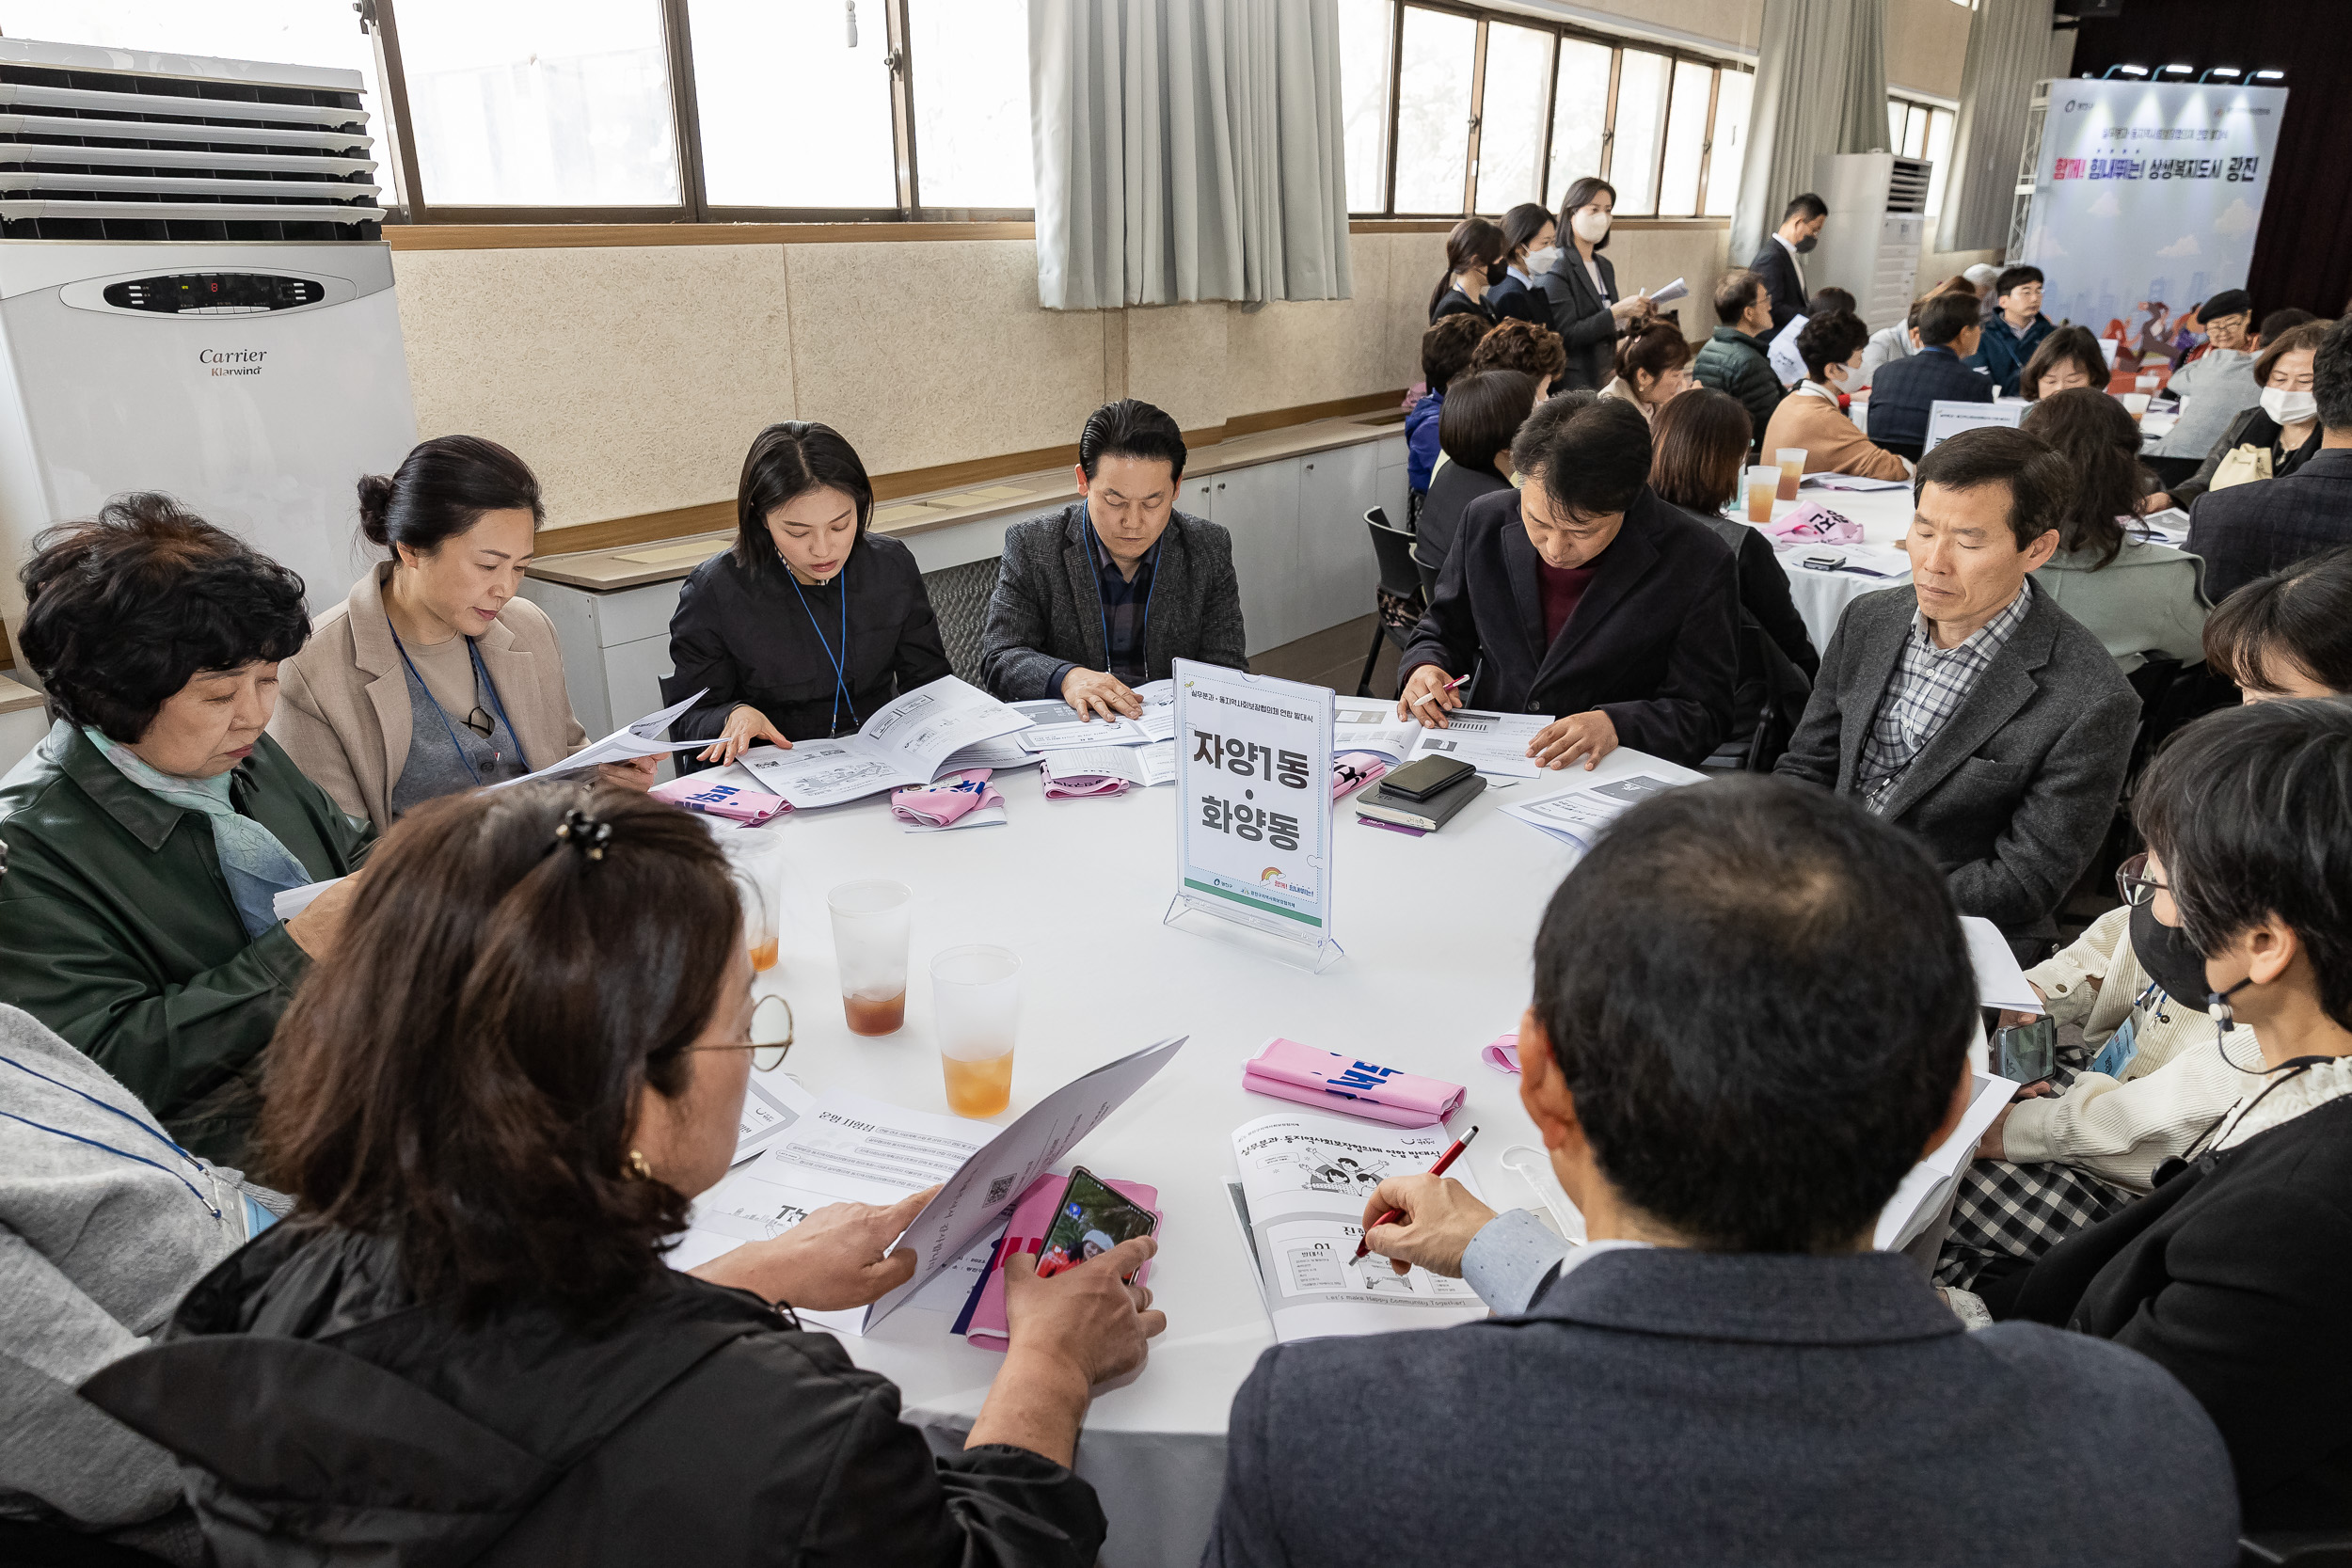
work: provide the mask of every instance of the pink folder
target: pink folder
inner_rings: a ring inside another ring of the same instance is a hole
[[[1003,1262],[1016,1252],[1036,1255],[1041,1247],[1068,1175],[1049,1172],[1033,1182],[1017,1203],[1004,1237],[989,1265],[989,1273],[964,1330],[967,1341],[977,1347],[1002,1353],[1009,1343],[1004,1300]],[[1161,1218],[1155,1186],[1104,1178],[1104,1184]],[[1148,1284],[1152,1264],[1148,1260],[1135,1276],[1137,1284]]]
[[[1460,1107],[1467,1091],[1463,1085],[1363,1062],[1351,1057],[1279,1037],[1269,1040],[1258,1055],[1245,1064],[1244,1087],[1252,1091],[1398,1126],[1420,1127],[1441,1121]]]

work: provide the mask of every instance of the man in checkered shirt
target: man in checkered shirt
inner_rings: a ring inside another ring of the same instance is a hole
[[[2065,461],[2042,441],[2019,430],[1987,426],[1945,440],[1922,459],[1915,477],[1915,515],[1906,544],[1914,566],[1913,583],[1856,598],[1832,639],[1803,722],[1775,770],[1855,797],[1870,811],[1915,832],[1946,873],[1961,911],[1991,919],[2030,962],[2055,933],[2055,910],[2104,841],[2124,777],[2139,702],[2097,638],[2032,585],[2029,575],[2061,548],[2074,485]]]

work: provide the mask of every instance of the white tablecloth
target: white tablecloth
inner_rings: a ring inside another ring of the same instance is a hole
[[[1806,550],[1785,552],[1778,557],[1788,577],[1794,604],[1805,622],[1817,652],[1824,652],[1847,605],[1861,594],[1910,582],[1908,570],[1884,578],[1846,571],[1820,571],[1799,565],[1799,559]],[[1867,545],[1883,549],[1896,549],[1908,531],[1914,510],[1910,489],[1846,492],[1806,487],[1796,501],[1776,502],[1773,515],[1776,521],[1804,502],[1814,500],[1864,525]]]
[[[1469,1085],[1454,1129],[1484,1128],[1465,1160],[1497,1206],[1534,1205],[1540,1196],[1499,1162],[1513,1145],[1540,1146],[1509,1078],[1479,1061],[1481,1047],[1516,1025],[1530,994],[1532,940],[1542,907],[1573,860],[1564,846],[1502,814],[1500,803],[1568,786],[1569,774],[1489,790],[1438,833],[1420,840],[1359,825],[1343,800],[1335,825],[1335,935],[1348,958],[1319,977],[1287,968],[1247,948],[1171,930],[1159,924],[1175,884],[1174,788],[1047,803],[1031,770],[1001,777],[1009,824],[934,834],[902,834],[881,800],[787,818],[766,829],[790,843],[780,965],[766,978],[794,1003],[799,1040],[785,1069],[815,1091],[839,1086],[928,1112],[946,1111],[932,1030],[930,958],[951,944],[981,941],[1011,946],[1023,958],[1023,1010],[1010,1117],[1076,1073],[1168,1035],[1191,1037],[1177,1060],[1072,1154],[1097,1172],[1155,1184],[1167,1217],[1152,1287],[1170,1323],[1138,1375],[1096,1398],[1078,1449],[1077,1469],[1097,1485],[1111,1525],[1104,1563],[1189,1568],[1199,1560],[1221,1482],[1228,1409],[1237,1386],[1273,1338],[1222,1184],[1233,1168],[1231,1130],[1281,1104],[1242,1090],[1242,1062],[1276,1034]],[[915,892],[907,1025],[890,1038],[850,1037],[840,1009],[824,892],[843,879],[900,879]],[[909,1304],[848,1348],[858,1362],[898,1382],[908,1419],[931,1430],[935,1444],[968,1427],[1000,1359],[947,1335],[948,1316]],[[1635,772],[1646,759],[1619,751],[1583,782]]]

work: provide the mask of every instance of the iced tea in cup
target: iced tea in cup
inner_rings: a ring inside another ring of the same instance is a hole
[[[932,960],[935,1012],[946,1099],[953,1113],[969,1118],[998,1115],[1009,1106],[1019,1009],[1019,960],[1015,954],[1000,946],[972,944],[946,949]]]
[[[787,847],[782,836],[760,829],[740,829],[718,834],[718,841],[731,866],[742,906],[746,944],[755,972],[764,973],[775,966],[779,958],[781,913]]]
[[[1773,455],[1780,476],[1777,499],[1783,500],[1793,500],[1798,499],[1800,484],[1808,454],[1806,449],[1776,449]]]
[[[828,893],[846,1019],[850,1032],[863,1036],[883,1036],[897,1032],[903,1023],[911,917],[911,892],[904,884],[889,880],[864,880],[838,884]]]
[[[2119,393],[2119,401],[2136,422],[2144,419],[2151,402],[2151,394],[2144,392]]]
[[[1771,522],[1773,504],[1779,493],[1782,472],[1778,467],[1747,467],[1744,484],[1747,507],[1746,521],[1762,524]]]

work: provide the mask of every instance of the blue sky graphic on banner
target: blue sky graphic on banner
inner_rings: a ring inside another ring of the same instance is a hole
[[[2143,304],[2161,301],[2173,318],[2215,292],[2245,286],[2287,90],[2239,86],[2059,80],[2052,82],[2027,233],[2018,261],[2041,267],[2046,276],[2043,310],[2053,321],[2069,320],[2103,334],[2117,320],[2132,330],[2146,319]]]

